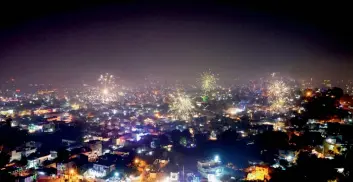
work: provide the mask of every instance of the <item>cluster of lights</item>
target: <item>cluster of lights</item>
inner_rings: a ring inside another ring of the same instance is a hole
[[[183,93],[179,92],[178,91],[174,97],[173,95],[173,102],[168,106],[170,107],[170,111],[173,115],[174,119],[184,120],[187,121],[190,119],[194,112],[194,106],[192,101],[190,97]]]
[[[116,101],[117,99],[117,95],[115,79],[113,75],[107,73],[105,74],[100,76],[98,80],[100,84],[99,91],[100,89],[100,97],[103,103],[107,102]]]
[[[278,81],[278,80],[270,83],[270,84],[268,87],[268,95],[269,101],[271,105],[271,110],[276,111],[284,111],[288,103],[289,98],[288,97],[290,88],[282,81]]]
[[[260,181],[269,180],[270,178],[269,173],[269,169],[265,167],[253,166],[248,169],[249,173],[247,175],[246,180],[251,181]]]
[[[218,77],[217,79],[216,75],[209,71],[205,72],[204,71],[201,75],[200,81],[201,83],[201,90],[205,93],[203,94],[207,95],[211,92],[216,89],[217,85],[217,83]]]

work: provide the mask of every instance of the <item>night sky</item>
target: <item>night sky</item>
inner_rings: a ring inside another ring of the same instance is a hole
[[[34,2],[1,4],[0,51],[1,81],[14,77],[20,83],[78,84],[83,82],[93,83],[101,73],[108,72],[120,77],[126,82],[139,83],[147,76],[172,83],[177,79],[187,83],[194,83],[201,72],[209,69],[219,74],[222,82],[231,83],[237,78],[242,80],[255,79],[264,76],[270,72],[279,72],[283,75],[299,79],[353,79],[352,67],[353,43],[352,12],[348,4],[334,4],[312,3],[296,1],[296,5],[284,2],[253,4],[234,4],[224,1],[213,2],[209,1],[189,3],[179,1],[164,3],[141,1],[127,1],[118,3],[81,1],[62,2],[61,1],[41,3]]]

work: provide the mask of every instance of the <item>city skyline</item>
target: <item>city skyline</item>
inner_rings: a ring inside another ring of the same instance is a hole
[[[349,25],[353,16],[350,4],[341,2],[302,2],[278,1],[244,2],[212,0],[196,1],[112,1],[73,0],[69,1],[33,1],[1,3],[0,20],[0,118],[0,181],[52,182],[63,181],[73,182],[94,181],[117,182],[222,182],[263,181],[271,182],[312,181],[337,182],[353,181],[353,51],[353,27]]]

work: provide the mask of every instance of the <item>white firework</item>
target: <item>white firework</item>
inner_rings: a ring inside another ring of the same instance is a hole
[[[174,119],[184,120],[187,121],[191,118],[194,113],[194,106],[190,97],[185,94],[178,92],[178,93],[174,95],[172,99],[173,99],[172,103],[168,106],[170,107],[169,109],[172,114]]]
[[[287,95],[288,95],[290,89],[289,88],[283,81],[275,81],[271,83],[268,88],[268,93],[270,97],[279,98],[283,97]]]
[[[203,72],[201,75],[200,81],[201,83],[201,87],[202,91],[206,94],[208,94],[214,90],[216,89],[217,85],[217,81],[218,79],[215,74],[214,74],[210,71],[206,71],[208,72]]]
[[[114,101],[117,99],[117,95],[115,79],[113,75],[107,73],[105,74],[100,76],[98,80],[100,84],[99,89],[99,95],[102,102],[109,102]]]
[[[270,84],[268,87],[268,95],[269,103],[271,104],[270,108],[274,111],[281,111],[279,112],[285,111],[288,105],[289,95],[290,88],[282,81],[280,81],[276,80],[271,83]]]

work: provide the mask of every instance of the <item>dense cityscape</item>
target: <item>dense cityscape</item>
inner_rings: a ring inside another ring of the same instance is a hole
[[[3,84],[1,94],[1,162],[1,181],[13,181],[180,181],[288,181],[335,181],[352,179],[352,118],[352,84],[348,81],[343,89],[333,86],[330,80],[325,80],[318,84],[313,83],[313,79],[297,81],[290,78],[280,77],[279,73],[272,73],[263,78],[239,86],[222,87],[217,83],[221,80],[210,69],[200,74],[193,86],[168,86],[149,79],[143,87],[131,88],[116,84],[115,76],[108,73],[97,76],[96,86],[84,84],[80,89],[58,89],[50,85],[33,84],[29,85],[34,91],[30,93],[23,93],[16,85],[16,81],[13,77]],[[316,166],[320,166],[320,170],[315,171]]]
[[[176,0],[161,1],[129,0],[120,1],[72,0],[68,1],[3,1],[0,6],[0,182],[249,182],[353,182],[353,28],[350,24],[353,14],[350,2],[282,1],[272,1]]]

